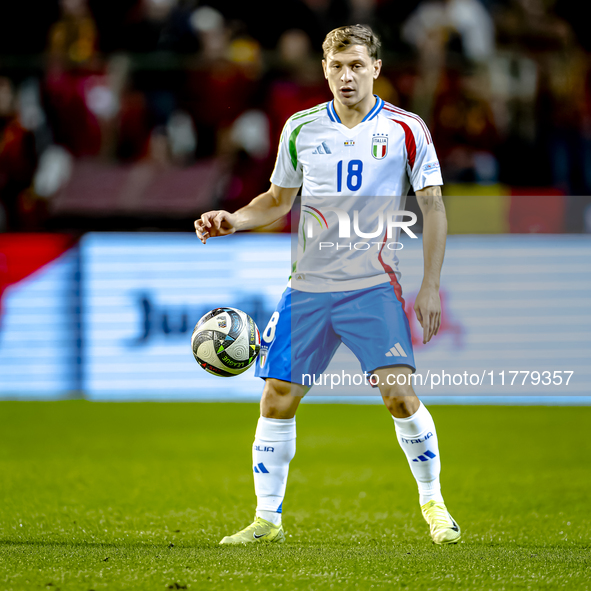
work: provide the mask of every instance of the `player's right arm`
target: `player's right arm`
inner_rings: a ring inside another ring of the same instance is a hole
[[[206,244],[207,238],[230,235],[238,231],[248,230],[268,225],[278,220],[289,212],[300,188],[285,188],[271,183],[269,190],[254,198],[249,204],[233,213],[222,210],[210,211],[205,213],[194,223],[196,234],[203,244]]]

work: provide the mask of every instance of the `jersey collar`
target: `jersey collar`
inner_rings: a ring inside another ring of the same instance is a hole
[[[374,95],[376,98],[376,102],[374,106],[367,114],[363,119],[361,123],[368,121],[376,117],[381,110],[384,105],[384,101],[376,95]],[[331,121],[338,123],[342,123],[338,115],[334,106],[334,99],[327,103],[327,113]]]

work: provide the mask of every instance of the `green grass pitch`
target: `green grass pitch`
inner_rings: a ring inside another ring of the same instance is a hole
[[[104,403],[69,401],[65,402],[0,402],[0,590],[57,590],[274,589],[455,589],[570,589],[587,589],[591,586],[590,437],[591,408],[517,407],[430,407],[438,428],[443,465],[442,480],[447,506],[463,529],[463,541],[454,547],[433,546],[419,509],[416,488],[385,406],[303,404],[298,413],[298,451],[292,463],[284,508],[287,543],[281,546],[219,547],[220,538],[249,524],[255,511],[250,452],[259,408],[256,404]]]

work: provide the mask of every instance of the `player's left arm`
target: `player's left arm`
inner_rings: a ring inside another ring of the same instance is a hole
[[[447,219],[440,186],[430,186],[416,191],[417,200],[423,215],[423,238],[424,272],[423,281],[415,302],[414,309],[418,319],[423,329],[423,344],[429,342],[433,336],[437,335],[441,322],[441,305],[439,293],[441,269],[443,262],[446,242],[447,228]]]

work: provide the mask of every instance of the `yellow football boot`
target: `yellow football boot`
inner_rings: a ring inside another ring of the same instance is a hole
[[[430,534],[434,543],[441,545],[444,544],[455,544],[461,539],[461,532],[460,528],[448,511],[444,503],[432,500],[420,507],[424,518],[430,526]]]
[[[286,540],[282,525],[276,525],[257,516],[254,522],[242,530],[233,535],[224,537],[220,542],[220,545],[235,545],[262,542],[282,543]]]

